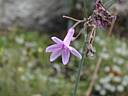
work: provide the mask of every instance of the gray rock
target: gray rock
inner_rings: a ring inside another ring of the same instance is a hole
[[[51,29],[51,30],[56,28],[57,31],[62,23],[63,19],[62,16],[61,18],[62,14],[68,14],[70,9],[67,4],[67,1],[69,0],[0,0],[0,26],[2,29],[2,27],[6,28],[8,27],[17,24],[15,25],[21,26],[25,28],[29,28],[41,30],[43,29],[47,30]],[[54,25],[57,24],[59,25]]]

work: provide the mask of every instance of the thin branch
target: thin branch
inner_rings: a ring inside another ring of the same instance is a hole
[[[82,32],[81,30],[75,37],[74,36],[72,41],[76,40],[81,34]]]
[[[68,16],[64,16],[62,17],[68,19],[78,22],[85,22],[87,20],[85,18],[81,20],[73,18],[73,17]]]
[[[113,20],[110,28],[108,34],[108,36],[111,36],[112,32],[116,19],[114,20]]]
[[[69,19],[74,21],[79,22],[80,20],[74,18],[69,16],[63,16],[63,18]]]
[[[86,93],[86,96],[90,96],[94,85],[97,78],[97,74],[99,69],[100,69],[101,61],[102,63],[102,58],[99,58],[97,62],[96,67],[93,74],[91,81],[91,82],[88,89]]]

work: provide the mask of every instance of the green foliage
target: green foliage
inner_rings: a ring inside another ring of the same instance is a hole
[[[74,81],[76,72],[79,62],[80,61],[73,56],[72,56],[68,65],[66,66],[62,65],[61,63],[61,59],[59,59],[51,64],[49,61],[49,54],[45,54],[45,49],[48,45],[52,43],[49,37],[45,34],[40,34],[37,32],[26,32],[25,30],[19,29],[14,29],[5,36],[0,36],[0,96],[70,96],[72,91]],[[98,81],[96,82],[94,90],[94,94],[99,94],[104,96],[103,91],[105,91],[105,96],[109,96],[113,94],[112,96],[116,96],[116,95],[119,91],[120,94],[126,94],[127,92],[127,86],[124,86],[124,91],[116,90],[112,92],[104,87],[105,82],[103,85],[101,81],[106,80],[103,78],[108,78],[110,75],[111,79],[106,83],[117,88],[120,84],[126,84],[122,83],[124,79],[123,78],[127,77],[128,69],[128,45],[126,45],[126,41],[124,40],[120,40],[114,37],[107,37],[106,33],[104,31],[98,30],[97,31],[97,35],[95,39],[95,41],[96,53],[94,57],[86,58],[86,60],[87,64],[83,67],[81,75],[81,79],[79,88],[78,92],[79,96],[83,96],[85,93],[88,87],[89,82],[92,77],[92,74],[94,70],[96,64],[99,57],[103,59],[101,63],[101,67],[99,71]],[[81,50],[83,42],[82,43],[82,38],[81,36],[81,40],[76,40],[73,44],[77,49]],[[121,79],[117,84],[114,78]],[[100,91],[98,88],[101,88]],[[117,96],[121,96],[122,95],[117,95]],[[117,73],[119,74],[114,74]]]

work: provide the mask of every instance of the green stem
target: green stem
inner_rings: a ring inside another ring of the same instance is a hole
[[[86,52],[86,35],[84,33],[84,40],[82,52],[82,58],[79,65],[78,71],[77,71],[75,84],[72,96],[77,96],[78,82],[79,84],[80,78],[80,73],[82,69],[82,67],[84,63],[84,61],[86,57],[85,50]],[[88,1],[84,0],[84,14],[85,12],[84,17],[87,17],[87,13],[86,2]],[[84,27],[85,31],[87,31],[86,28],[85,29]]]
[[[71,96],[77,96],[78,82],[79,84],[80,78],[80,73],[82,69],[83,63],[84,65],[85,55],[86,43],[84,41],[82,52],[82,58],[80,62],[78,70],[76,76],[75,87],[74,85],[73,95]],[[85,37],[84,36],[84,38],[85,38]]]

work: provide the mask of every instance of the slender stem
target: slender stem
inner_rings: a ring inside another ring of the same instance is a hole
[[[66,18],[77,22],[82,21],[84,20],[79,20],[69,16],[65,16],[64,14],[63,18]]]
[[[73,39],[72,41],[76,40],[81,34],[82,32],[81,30]]]
[[[112,33],[112,31],[116,20],[117,19],[113,20],[110,28],[108,33],[108,37],[110,37]]]
[[[80,62],[79,66],[76,77],[75,86],[73,91],[73,95],[71,96],[77,96],[78,82],[79,84],[80,78],[80,73],[85,59],[86,55],[85,53],[86,49],[86,37],[84,33],[84,40],[82,52],[82,58]],[[86,0],[84,0],[84,12],[85,12],[84,16],[87,17],[86,3]],[[84,22],[86,22],[86,19],[84,19]],[[78,22],[79,22],[79,21],[78,20]],[[77,25],[77,24],[76,23],[76,25]],[[75,25],[74,24],[74,26],[75,26]]]
[[[78,25],[83,22],[85,22],[85,20],[83,20],[76,22],[72,27],[74,28]]]
[[[72,17],[68,16],[63,16],[63,18],[66,18],[72,20],[76,22],[72,27],[74,28],[81,23],[83,23],[87,22],[85,17],[83,20],[76,19]]]
[[[99,58],[97,62],[96,67],[93,74],[92,79],[89,85],[89,87],[86,93],[86,96],[90,96],[94,85],[97,78],[97,74],[101,64],[102,60],[102,58]]]
[[[80,73],[82,69],[83,63],[84,65],[85,55],[86,57],[85,53],[86,47],[86,43],[84,41],[82,52],[82,58],[80,62],[76,76],[76,79],[74,88],[72,96],[77,96],[77,94],[78,84],[80,80]]]

